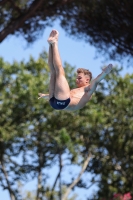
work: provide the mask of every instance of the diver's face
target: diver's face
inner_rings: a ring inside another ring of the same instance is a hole
[[[89,81],[89,77],[83,73],[78,73],[76,79],[76,83],[77,87],[82,87],[86,85],[88,85]]]

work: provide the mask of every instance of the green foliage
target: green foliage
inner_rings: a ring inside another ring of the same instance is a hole
[[[61,174],[63,168],[68,166],[63,163],[65,155],[65,162],[72,166],[74,165],[82,167],[85,158],[89,151],[93,156],[87,167],[86,173],[92,173],[92,183],[98,182],[99,190],[95,197],[96,199],[109,198],[115,193],[119,193],[123,194],[129,191],[133,193],[132,181],[133,159],[133,152],[132,148],[133,144],[133,107],[132,102],[133,96],[132,92],[133,84],[133,74],[127,74],[122,78],[120,75],[120,69],[116,68],[105,80],[100,83],[91,101],[81,110],[74,112],[57,111],[52,109],[47,101],[43,99],[37,99],[38,92],[48,93],[49,73],[49,69],[47,63],[47,54],[43,52],[36,61],[31,57],[27,63],[23,62],[10,64],[5,62],[1,57],[0,62],[0,112],[1,116],[0,121],[0,184],[3,189],[7,189],[12,197],[16,200],[22,199],[16,182],[20,181],[24,184],[29,181],[35,179],[37,180],[37,187],[36,196],[39,200],[43,199],[48,191],[48,181],[53,166],[58,166],[59,170],[54,182],[49,185],[49,193],[50,196],[48,200],[52,200],[52,195],[58,199],[61,188],[66,187],[71,184],[74,178],[72,174],[70,180],[64,179]],[[65,67],[66,75],[73,88],[75,73],[74,67],[65,62]],[[77,187],[82,188],[88,188],[89,183],[81,179]],[[29,192],[26,198],[33,198]],[[61,187],[59,188],[57,183],[60,183]],[[45,170],[50,173],[44,173]]]
[[[70,137],[72,117],[76,114],[56,111],[51,108],[48,102],[42,99],[38,100],[37,96],[39,91],[40,92],[48,93],[49,71],[47,63],[47,55],[45,52],[40,55],[39,59],[35,61],[31,56],[30,60],[26,63],[22,62],[19,63],[15,62],[12,64],[6,63],[1,57],[0,62],[0,101],[0,110],[1,114],[0,123],[0,161],[4,169],[0,168],[1,177],[0,182],[2,188],[7,188],[10,194],[14,196],[17,200],[21,199],[17,186],[16,181],[18,180],[24,183],[34,178],[38,178],[38,185],[42,185],[38,190],[38,194],[44,195],[47,183],[48,175],[43,173],[43,169],[49,169],[58,162],[58,156],[64,154],[68,150],[73,157],[72,163],[76,158],[78,148],[73,146],[75,141]],[[71,82],[71,86],[74,85],[73,80],[74,68],[69,65],[70,64],[65,63],[66,75]],[[74,133],[72,133],[73,137],[74,139]],[[7,184],[6,177],[8,181]],[[7,178],[5,175],[6,172]]]
[[[27,179],[27,174],[30,168],[25,153],[27,150],[27,145],[31,131],[32,127],[36,126],[39,122],[37,118],[42,118],[40,117],[41,111],[43,114],[44,107],[49,104],[46,101],[41,107],[38,103],[37,94],[38,92],[38,88],[48,91],[48,67],[45,61],[41,57],[35,62],[32,57],[28,63],[21,62],[21,63],[14,62],[11,66],[9,63],[5,63],[1,57],[0,62],[0,72],[1,70],[0,79],[0,111],[1,115],[0,122],[0,161],[2,165],[1,172],[1,187],[9,189],[7,190],[12,191],[12,184],[15,188],[15,181],[18,180],[23,180],[23,181]],[[7,173],[7,179],[11,179],[7,185],[7,181],[3,182],[5,179],[5,173]],[[16,192],[17,199],[20,199]],[[22,154],[22,158],[20,158],[20,154]],[[34,113],[35,113],[36,111],[36,117]]]
[[[100,122],[100,126],[98,132],[94,132],[96,140],[92,139],[93,143],[97,142],[97,147],[94,152],[94,157],[91,164],[88,168],[88,171],[90,171],[100,175],[99,183],[98,186],[99,186],[98,199],[103,198],[107,199],[111,198],[113,193],[119,193],[123,194],[129,191],[133,194],[133,189],[132,184],[133,184],[131,172],[133,168],[132,154],[133,154],[132,148],[133,142],[133,127],[132,129],[133,123],[133,109],[132,100],[133,96],[132,92],[133,82],[133,75],[126,74],[124,78],[119,76],[117,70],[114,70],[109,76],[107,80],[108,81],[109,93],[104,100],[100,104],[100,108],[99,113],[103,112],[104,121]]]
[[[51,196],[51,193],[54,197],[54,200],[60,200],[58,193],[60,193],[58,191],[54,191],[52,192],[48,186],[47,188],[47,192],[46,190],[45,195],[46,196],[42,197],[42,199],[47,200],[49,200]],[[31,191],[23,191],[22,196],[23,196],[23,200],[36,200],[36,198],[35,191],[29,192]],[[77,195],[75,194],[73,194],[72,197],[65,199],[68,200],[76,200]],[[64,194],[65,193],[67,188],[65,187],[63,187],[62,190],[62,194]]]

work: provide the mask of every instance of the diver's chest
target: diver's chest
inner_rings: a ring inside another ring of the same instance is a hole
[[[71,90],[71,96],[74,97],[81,98],[84,94],[85,93],[84,88],[78,88]]]

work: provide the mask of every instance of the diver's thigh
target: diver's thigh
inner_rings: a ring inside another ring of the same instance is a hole
[[[54,94],[55,98],[56,98],[60,100],[65,100],[69,98],[70,96],[70,89],[67,81],[65,76],[62,74],[60,74],[56,76],[55,89],[55,96]]]

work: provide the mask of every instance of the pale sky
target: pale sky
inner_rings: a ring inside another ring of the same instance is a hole
[[[92,72],[93,76],[93,78],[97,76],[101,71],[101,67],[108,65],[110,63],[114,64],[113,65],[117,64],[117,62],[112,61],[105,61],[104,57],[100,56],[96,59],[94,59],[96,55],[96,49],[83,41],[81,41],[75,40],[67,36],[65,32],[59,25],[57,21],[52,28],[48,27],[47,28],[44,32],[43,36],[38,40],[33,43],[30,47],[27,47],[26,44],[25,40],[21,37],[17,38],[14,36],[10,36],[1,43],[0,48],[0,57],[3,57],[5,61],[12,62],[15,60],[20,61],[24,59],[26,61],[28,60],[30,55],[31,55],[36,59],[37,59],[39,55],[44,49],[48,52],[48,46],[47,39],[51,30],[56,28],[59,32],[59,48],[60,54],[62,61],[62,63],[67,62],[73,66],[77,68],[82,67],[88,69]],[[7,192],[0,189],[0,200],[10,200],[9,196]],[[78,200],[83,197],[83,193],[86,194],[91,193],[95,187],[90,190],[86,192],[80,190],[79,195],[80,198],[76,199]],[[35,188],[35,182],[34,182],[27,184],[27,187],[28,191],[31,187],[31,190]],[[122,73],[123,75],[128,72],[132,72],[132,68],[130,69],[125,67]],[[75,192],[78,193],[77,189]]]

